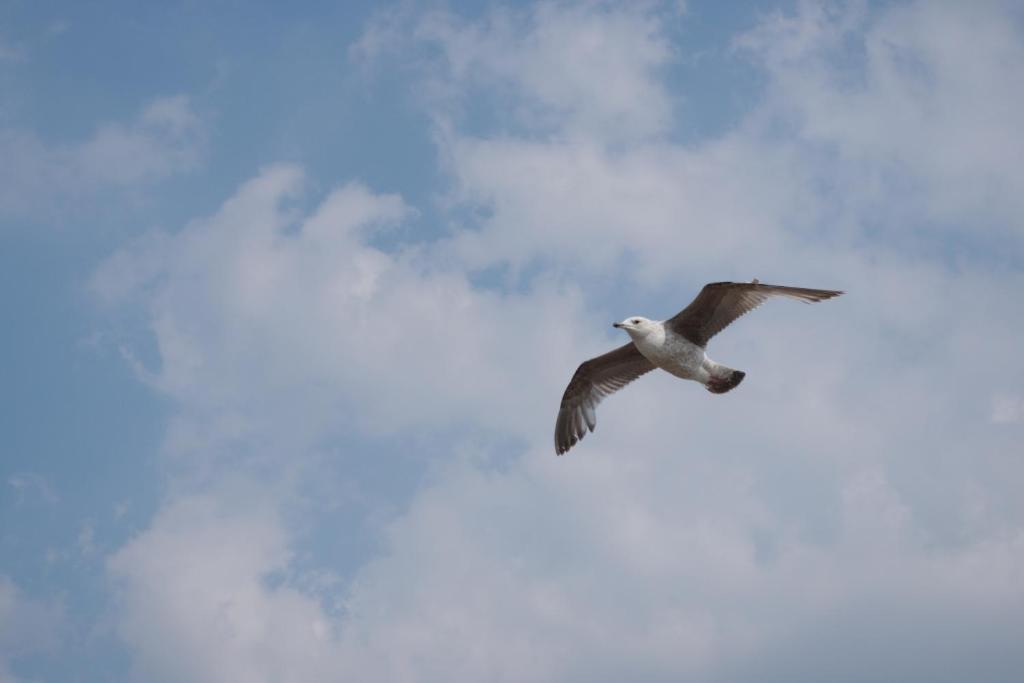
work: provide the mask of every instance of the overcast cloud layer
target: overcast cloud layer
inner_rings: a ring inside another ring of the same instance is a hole
[[[78,527],[73,561],[55,553],[49,588],[0,564],[0,682],[53,676],[52,660],[94,662],[82,680],[197,681],[795,681],[799,680],[1016,681],[1024,674],[1024,448],[1024,306],[1024,157],[1017,113],[1024,109],[1024,16],[1013,2],[799,3],[797,7],[751,11],[712,52],[753,75],[736,123],[693,138],[688,102],[726,97],[715,85],[690,80],[699,56],[683,31],[706,4],[550,2],[468,9],[405,4],[365,15],[337,65],[369,92],[397,81],[432,152],[415,161],[424,190],[404,193],[357,173],[318,176],[299,156],[267,152],[228,190],[185,213],[148,214],[91,265],[82,284],[96,333],[89,343],[113,354],[162,405],[160,444],[132,457],[154,463],[157,490],[113,513],[139,515],[132,527],[96,541],[94,516]],[[622,342],[607,325],[632,313],[668,318],[710,280],[751,279],[845,290],[846,296],[813,307],[773,301],[715,338],[710,355],[749,374],[741,388],[721,397],[666,376],[649,376],[601,405],[598,430],[562,458],[554,458],[551,434],[559,396],[578,362]],[[0,212],[62,216],[90,197],[124,197],[159,210],[161,186],[208,163],[220,122],[182,95],[155,94],[128,123],[104,124],[82,142],[53,145],[14,125],[0,130],[0,150],[15,150],[17,162],[0,173]],[[25,466],[6,473],[12,510],[58,508],[62,494]],[[78,569],[88,575],[96,600],[85,608],[72,601]],[[0,40],[0,67],[17,68],[19,43]],[[6,625],[17,618],[41,635],[30,642]],[[31,523],[19,515],[7,536],[29,535]]]

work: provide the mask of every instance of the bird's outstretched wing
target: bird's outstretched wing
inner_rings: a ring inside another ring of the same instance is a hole
[[[595,409],[602,399],[627,385],[632,381],[656,367],[638,351],[633,343],[629,343],[605,354],[583,362],[577,369],[563,395],[556,423],[554,437],[556,453],[560,455],[566,452],[596,426]]]
[[[803,288],[763,284],[756,281],[749,283],[720,282],[706,285],[692,303],[674,317],[666,321],[667,326],[693,343],[703,347],[715,335],[739,317],[757,307],[771,296],[783,296],[809,303],[821,301],[840,295],[842,291]]]

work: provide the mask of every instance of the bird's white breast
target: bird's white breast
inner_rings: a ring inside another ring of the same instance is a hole
[[[705,357],[704,350],[683,337],[665,329],[664,325],[660,325],[645,335],[633,339],[638,351],[655,365],[678,377],[692,379],[697,377]]]

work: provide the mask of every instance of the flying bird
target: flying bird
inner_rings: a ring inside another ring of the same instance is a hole
[[[661,321],[634,316],[612,325],[629,333],[630,342],[605,354],[585,361],[578,367],[562,397],[554,432],[555,449],[558,456],[566,452],[596,426],[596,406],[606,397],[648,372],[660,368],[680,378],[698,381],[714,394],[726,393],[739,385],[746,373],[727,367],[709,359],[705,350],[709,340],[735,320],[774,296],[790,297],[810,304],[840,295],[843,291],[812,289],[764,284],[755,279],[750,283],[721,282],[707,284],[687,307],[672,318]]]

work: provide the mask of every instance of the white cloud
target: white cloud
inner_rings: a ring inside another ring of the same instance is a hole
[[[379,249],[381,231],[406,220],[412,210],[400,199],[351,182],[330,192],[312,211],[302,211],[303,174],[291,165],[266,168],[210,216],[130,244],[98,270],[93,289],[109,305],[143,312],[160,357],[142,372],[180,408],[167,448],[200,473],[232,446],[263,458],[249,468],[274,481],[240,493],[219,479],[175,489],[151,526],[110,559],[120,598],[118,625],[144,680],[358,679],[415,680],[820,679],[822,670],[874,679],[968,678],[982,666],[1009,680],[1022,663],[1012,635],[1024,628],[1024,508],[1019,493],[1024,467],[981,398],[1024,379],[1018,349],[1023,323],[1011,314],[1024,281],[1016,264],[993,266],[985,247],[953,268],[934,252],[944,237],[922,217],[962,212],[993,219],[951,150],[931,151],[922,139],[897,139],[919,123],[938,141],[980,118],[930,112],[921,102],[952,102],[977,87],[990,94],[1007,74],[986,48],[964,58],[985,76],[972,83],[957,71],[923,82],[900,71],[893,87],[888,36],[927,65],[945,64],[947,47],[934,43],[950,26],[950,6],[924,4],[857,13],[808,2],[791,18],[770,18],[743,43],[767,64],[767,100],[733,132],[694,147],[669,144],[662,136],[670,93],[655,71],[671,55],[654,11],[593,3],[543,3],[524,13],[494,12],[475,22],[429,13],[412,37],[443,52],[425,67],[454,90],[432,103],[441,155],[459,204],[490,209],[479,226],[458,226],[449,239]],[[719,398],[668,377],[649,377],[601,406],[598,431],[564,459],[551,455],[550,430],[557,398],[575,362],[608,346],[602,309],[628,297],[597,298],[628,284],[630,306],[659,301],[671,315],[704,277],[751,277],[849,289],[847,296],[820,306],[768,305],[715,340],[711,355],[750,372],[741,390]],[[358,564],[340,615],[331,613],[294,573],[303,538],[279,510],[298,495],[275,487],[317,444],[342,439],[341,457],[388,458],[348,443],[369,432],[381,438],[441,439],[452,455],[433,469],[404,512],[383,525],[383,552]],[[452,114],[452,102],[493,86],[523,105],[513,130],[489,136]],[[651,89],[654,113],[641,113],[614,87],[606,103],[600,96],[600,69],[561,56],[590,55],[591,40],[620,58],[631,88]],[[851,89],[830,45],[839,38],[865,48],[864,87]],[[525,273],[507,293],[477,284],[480,269],[509,264]],[[1022,38],[983,18],[971,24],[1011,56]],[[1009,162],[999,154],[969,150],[965,158],[993,173]],[[915,187],[911,209],[896,201],[899,191],[874,180],[892,176]],[[910,116],[890,133],[879,123],[893,99]],[[909,214],[924,235],[914,244],[896,235]],[[517,438],[522,452],[486,445],[495,434]],[[831,120],[843,101],[855,106],[845,126]],[[1016,134],[1008,119],[995,117],[993,136]],[[392,40],[376,32],[362,46],[369,53]],[[1007,185],[997,185],[998,205],[1012,207]],[[621,120],[636,125],[636,136],[615,131]]]
[[[130,125],[110,124],[100,127],[92,138],[71,152],[72,172],[98,184],[125,185],[147,181],[194,168],[199,161],[204,134],[202,122],[192,109],[188,97],[181,95],[155,99],[145,107],[136,121]]]
[[[0,575],[0,680],[4,683],[17,683],[23,679],[15,676],[11,669],[18,658],[52,651],[57,647],[65,619],[63,607],[58,600],[39,600],[28,596],[8,576]]]
[[[984,228],[1002,234],[1023,231],[1021,198],[1024,194],[1023,141],[1011,134],[1024,101],[1021,89],[1010,85],[1019,81],[1018,65],[1024,61],[1023,25],[1012,4],[998,1],[969,6],[951,2],[907,2],[866,13],[862,2],[846,5],[821,2],[805,2],[794,16],[777,15],[738,42],[765,64],[771,76],[769,94],[773,110],[791,123],[802,140],[840,157],[843,173],[837,179],[848,200],[864,201],[912,224],[915,213],[944,223],[945,229],[973,233]]]
[[[472,23],[442,13],[386,22],[391,34],[376,29],[369,54],[433,47],[446,58],[420,79],[444,91],[428,103],[436,122],[440,153],[454,181],[453,200],[485,212],[478,230],[458,234],[459,252],[473,268],[508,263],[518,268],[537,261],[579,264],[597,273],[633,256],[657,279],[727,260],[739,277],[767,262],[818,258],[813,246],[863,245],[886,233],[886,248],[912,252],[938,249],[950,235],[966,235],[998,254],[1021,232],[1022,152],[1012,130],[1022,104],[1013,66],[1024,60],[1019,27],[997,2],[968,10],[953,4],[909,3],[870,12],[861,4],[805,3],[795,15],[774,15],[738,41],[741,52],[767,71],[766,100],[736,129],[718,139],[684,147],[665,140],[667,125],[642,121],[645,116],[671,121],[672,94],[658,71],[670,63],[671,49],[659,28],[659,14],[647,6],[624,11],[601,4],[540,3],[522,14],[496,12]],[[599,24],[632,57],[620,60],[631,84],[655,94],[618,96],[601,63],[557,51],[591,40],[592,24]],[[517,112],[516,105],[539,102],[547,117],[513,117],[518,126],[483,116],[452,117],[452,103],[467,97],[477,110],[496,93],[513,93],[490,109]],[[604,125],[583,124],[580,113],[545,98],[555,92]],[[602,109],[619,103],[622,111],[613,116]],[[592,85],[579,94],[577,80]],[[786,258],[803,250],[804,258]]]
[[[423,86],[442,119],[470,107],[474,97],[497,98],[498,109],[507,111],[511,121],[579,136],[630,142],[665,133],[671,123],[672,102],[658,80],[658,72],[669,64],[672,54],[668,41],[664,38],[657,3],[639,2],[627,7],[607,2],[538,2],[521,9],[495,9],[478,22],[469,22],[450,12],[411,13],[395,12],[382,15],[353,50],[357,56],[373,59],[407,42],[410,31],[414,40],[437,50],[439,57],[427,72]]]
[[[1000,395],[993,398],[992,403],[991,421],[995,423],[1009,423],[1024,422],[1024,398],[1012,395]]]
[[[596,441],[576,460],[552,458],[548,448],[534,449],[507,471],[483,469],[471,460],[451,463],[437,482],[419,493],[406,515],[389,527],[385,554],[364,566],[351,585],[342,615],[328,613],[292,574],[295,543],[264,490],[183,498],[167,505],[148,530],[111,559],[110,568],[119,590],[119,632],[134,651],[139,680],[302,680],[345,677],[403,681],[508,679],[523,680],[619,680],[628,673],[650,680],[712,679],[837,629],[845,642],[864,642],[861,620],[880,608],[893,623],[905,621],[927,641],[957,624],[983,629],[947,646],[962,666],[985,637],[1010,652],[1024,602],[1017,569],[1024,558],[1024,537],[1018,529],[956,547],[936,546],[920,535],[911,510],[878,469],[857,467],[840,483],[826,479],[800,482],[827,486],[820,502],[839,506],[817,512],[835,516],[836,531],[824,538],[806,534],[803,521],[787,517],[758,489],[765,484],[743,464],[722,462],[714,450],[673,450],[669,441],[644,441],[651,450],[624,462],[630,438]],[[866,660],[856,670],[883,679],[906,663]],[[882,623],[874,627],[899,643],[909,636]],[[943,629],[921,616],[931,612],[942,616]],[[992,633],[984,625],[1002,619],[1007,627]],[[170,640],[179,644],[173,655],[163,645]]]
[[[134,650],[137,679],[153,681],[295,681],[326,680],[325,662],[330,656],[331,630],[317,602],[287,586],[274,584],[274,577],[288,568],[289,553],[281,520],[269,506],[234,498],[227,503],[202,495],[182,498],[165,506],[144,535],[132,541],[109,559],[109,572],[116,583],[123,608],[117,627],[120,637]]]
[[[108,189],[128,189],[195,168],[201,159],[205,145],[206,129],[185,95],[156,98],[147,104],[136,119],[129,123],[110,123],[100,126],[88,140],[67,144],[51,144],[39,139],[33,132],[15,128],[0,129],[0,154],[6,161],[0,169],[0,212],[17,214],[30,212],[34,215],[48,215],[65,203],[74,204],[97,192]]]
[[[471,268],[508,262],[519,268],[534,262],[566,264],[595,274],[634,260],[637,264],[628,275],[643,285],[664,281],[670,273],[693,273],[730,258],[730,274],[740,278],[769,261],[786,258],[784,251],[800,248],[782,226],[789,217],[799,229],[818,208],[795,191],[804,171],[790,155],[762,145],[727,139],[694,151],[662,144],[635,148],[617,154],[590,142],[542,143],[512,139],[463,139],[451,145],[452,167],[460,200],[489,208],[492,213],[479,231],[468,231],[455,237],[457,250]]]
[[[1023,595],[1015,578],[1024,547],[1021,533],[959,549],[926,549],[918,538],[906,506],[878,472],[864,471],[839,488],[837,537],[815,542],[802,537],[799,528],[781,519],[759,495],[750,476],[688,450],[622,464],[623,450],[592,444],[583,464],[551,459],[546,450],[529,454],[522,468],[505,475],[456,466],[439,486],[423,492],[389,538],[394,553],[368,565],[356,582],[348,624],[367,671],[381,665],[388,680],[476,680],[503,676],[517,680],[620,680],[627,674],[646,680],[716,679],[734,663],[757,661],[775,648],[795,648],[869,602],[884,601],[890,618],[937,606],[967,620],[1001,615],[1018,624]],[[861,661],[860,674],[884,679],[889,663]]]
[[[147,371],[156,387],[178,400],[192,417],[216,420],[234,415],[236,436],[261,428],[322,436],[324,429],[352,429],[353,421],[338,418],[345,413],[388,431],[410,425],[435,425],[446,422],[477,423],[520,435],[524,416],[537,417],[533,383],[520,380],[564,364],[571,355],[571,328],[556,324],[563,315],[571,320],[579,305],[574,297],[541,284],[527,295],[505,295],[474,289],[462,273],[431,264],[427,253],[415,246],[390,254],[368,245],[377,230],[402,219],[408,210],[397,196],[377,195],[357,183],[336,189],[309,216],[286,208],[302,187],[301,171],[293,167],[273,167],[248,183],[212,217],[196,221],[177,235],[152,234],[108,260],[93,279],[94,290],[111,305],[141,296],[160,353],[160,366]]]

